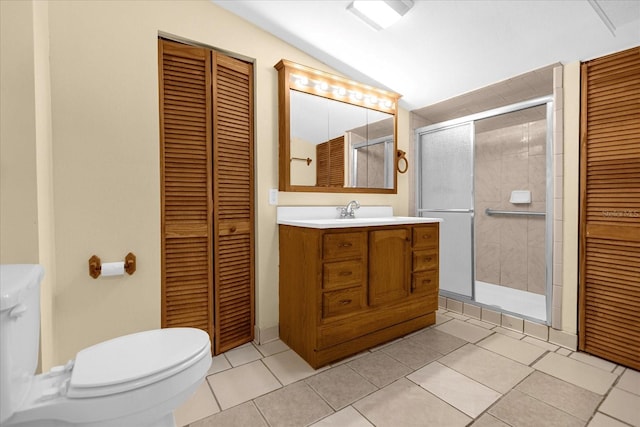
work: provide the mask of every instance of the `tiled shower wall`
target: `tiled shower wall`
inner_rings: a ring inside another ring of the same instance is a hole
[[[537,216],[489,216],[484,213],[486,209],[513,211],[522,210],[545,212],[546,184],[546,119],[476,133],[475,158],[475,232],[476,254],[476,280],[540,294],[545,294],[545,218]],[[516,205],[509,202],[512,190],[530,190],[532,200],[530,204]]]
[[[381,188],[385,188],[385,163],[384,159],[385,155],[385,147],[384,142],[359,149],[358,154],[358,161],[357,166],[358,170],[357,177],[357,187]]]

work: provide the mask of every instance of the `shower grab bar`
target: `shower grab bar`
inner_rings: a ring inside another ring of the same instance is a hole
[[[504,215],[525,216],[546,216],[545,212],[520,211],[510,211],[498,210],[494,210],[487,208],[485,211],[486,215],[490,216],[497,215]]]
[[[418,212],[445,212],[464,213],[472,213],[474,209],[429,209],[426,208],[422,209],[417,209]]]

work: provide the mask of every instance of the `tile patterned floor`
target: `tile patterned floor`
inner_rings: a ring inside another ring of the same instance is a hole
[[[194,427],[273,427],[286,426],[343,427],[399,426],[550,427],[588,426],[593,427],[640,427],[640,373],[584,353],[577,352],[456,313],[439,309],[435,325],[319,370],[313,369],[280,340],[261,345],[248,344],[215,357],[206,380],[191,399],[175,411],[176,425]]]

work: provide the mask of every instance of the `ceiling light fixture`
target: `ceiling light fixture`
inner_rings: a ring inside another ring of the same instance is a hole
[[[362,20],[377,30],[381,30],[386,28],[396,22],[410,10],[414,3],[413,0],[354,0],[347,6],[347,10],[352,12]]]

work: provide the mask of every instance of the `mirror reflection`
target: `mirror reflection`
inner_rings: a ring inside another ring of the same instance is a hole
[[[395,132],[397,95],[345,80],[346,85],[337,77],[282,60],[276,67],[280,73],[280,190],[288,191],[359,192],[395,192],[396,173],[395,162]]]
[[[291,107],[290,130],[290,152],[291,156],[290,175],[290,185],[339,187],[393,188],[393,115],[297,91],[291,89],[290,98]]]

